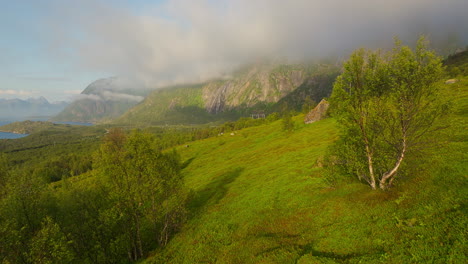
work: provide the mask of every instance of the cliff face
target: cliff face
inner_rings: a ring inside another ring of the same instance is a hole
[[[230,80],[211,82],[203,87],[203,100],[205,104],[205,108],[209,113],[216,114],[227,110],[231,110],[238,107],[251,107],[258,103],[275,103],[304,83],[309,76],[307,67],[299,65],[282,65],[278,66],[270,66],[262,67],[258,66],[251,68],[248,72]]]
[[[313,65],[262,65],[254,66],[236,73],[229,79],[211,81],[203,84],[191,85],[182,85],[156,90],[147,96],[144,101],[133,107],[123,115],[113,120],[114,123],[127,124],[157,125],[172,124],[201,124],[234,120],[242,116],[249,116],[252,111],[260,110],[267,113],[282,110],[278,105],[285,103],[292,109],[300,109],[307,96],[317,102],[331,93],[333,81],[337,74],[338,70],[335,66]]]

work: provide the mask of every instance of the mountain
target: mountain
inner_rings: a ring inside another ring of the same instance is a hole
[[[157,125],[172,124],[201,124],[210,122],[231,120],[260,111],[268,113],[279,110],[282,104],[287,104],[289,109],[299,110],[307,97],[317,102],[330,95],[333,82],[338,73],[339,68],[333,65],[317,64],[258,64],[244,69],[237,72],[229,79],[216,80],[201,84],[170,87],[154,91],[143,101],[129,110],[124,115],[112,121],[121,124]]]
[[[43,97],[37,98],[30,98],[26,100],[18,99],[0,99],[0,118],[5,119],[11,119],[26,118],[34,116],[51,116],[56,114],[63,110],[69,103],[64,102],[60,102],[50,103],[47,99]]]
[[[85,90],[65,109],[51,120],[56,121],[95,122],[117,117],[142,100],[148,94],[150,90],[144,88],[138,87],[139,85],[127,82],[117,77],[98,79],[87,86]]]

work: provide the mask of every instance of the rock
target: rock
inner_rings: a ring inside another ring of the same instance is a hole
[[[304,120],[305,124],[309,124],[323,119],[326,117],[326,114],[329,107],[329,102],[328,102],[324,99],[322,99],[318,105],[312,110],[307,114]]]
[[[459,80],[455,79],[448,79],[450,80],[446,80],[445,83],[446,84],[452,84],[457,82]]]

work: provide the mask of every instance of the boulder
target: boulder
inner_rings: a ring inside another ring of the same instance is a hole
[[[326,117],[327,111],[329,107],[329,102],[324,99],[322,99],[319,104],[306,115],[304,120],[305,124],[309,124],[323,119]]]

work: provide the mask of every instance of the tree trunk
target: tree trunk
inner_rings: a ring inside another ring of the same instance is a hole
[[[376,183],[375,178],[373,165],[372,154],[369,147],[367,143],[366,144],[366,153],[368,161],[369,174],[370,176],[369,183],[373,190],[374,189],[375,191],[376,187]]]
[[[394,167],[389,171],[385,173],[384,174],[381,179],[379,183],[379,187],[383,190],[385,190],[387,187],[387,181],[392,181],[402,162],[405,156],[406,148],[406,139],[404,136],[402,144],[402,149],[399,157],[396,162]]]
[[[374,171],[373,162],[373,157],[369,142],[366,131],[365,132],[363,121],[361,115],[361,119],[358,122],[360,129],[362,133],[365,146],[366,154],[368,160],[369,178],[368,182],[372,189],[376,190],[376,183]]]

